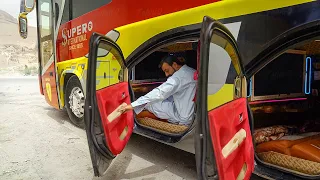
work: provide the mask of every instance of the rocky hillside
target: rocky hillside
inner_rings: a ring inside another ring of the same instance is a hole
[[[17,20],[9,14],[4,11],[0,10],[0,23],[4,23],[8,24],[12,23],[17,24]]]
[[[22,39],[19,34],[18,29],[18,23],[17,18],[12,16],[4,11],[0,10],[0,71],[0,75],[7,74],[7,75],[14,74],[32,75],[37,73],[37,61],[38,63],[36,40],[37,33],[35,27],[28,27],[28,39]]]

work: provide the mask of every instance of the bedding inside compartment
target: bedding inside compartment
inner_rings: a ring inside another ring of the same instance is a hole
[[[256,144],[255,151],[258,157],[264,162],[281,169],[285,169],[297,173],[301,173],[308,176],[315,176],[320,175],[320,169],[316,169],[320,167],[320,120],[319,113],[315,113],[319,107],[318,105],[310,106],[309,100],[306,99],[305,102],[285,102],[274,104],[267,103],[259,106],[267,106],[270,110],[266,112],[257,112],[253,113],[254,119],[254,127],[255,127],[253,135]],[[289,107],[296,107],[296,112],[291,111],[287,112],[282,106]],[[304,103],[307,107],[303,107]]]
[[[312,132],[314,133],[302,134],[299,139],[291,140],[283,139],[272,141],[267,142],[257,145],[256,150],[257,156],[263,161],[279,168],[283,168],[287,170],[292,171],[299,174],[310,176],[315,176],[320,175],[320,132]],[[297,138],[297,136],[294,137]]]
[[[265,66],[261,71],[256,73],[252,79],[252,83],[248,86],[250,90],[249,102],[253,117],[254,127],[253,134],[255,146],[255,152],[260,161],[275,168],[284,170],[293,174],[299,174],[311,179],[320,176],[320,100],[319,96],[320,84],[320,76],[316,75],[320,73],[320,57],[310,53],[315,42],[311,41],[303,46],[297,47],[291,51],[286,51],[287,54],[281,55]],[[319,54],[319,51],[313,53]]]

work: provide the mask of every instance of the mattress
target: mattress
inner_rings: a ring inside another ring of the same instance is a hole
[[[158,118],[152,113],[146,110],[143,111],[136,115],[137,118],[140,119],[147,117],[152,119],[159,120],[159,118]]]
[[[320,175],[320,134],[316,133],[309,133],[308,135],[317,134],[312,136],[306,137],[303,135],[300,136],[305,138],[303,138],[292,140],[279,140],[271,141],[259,144],[256,148],[256,152],[258,156],[262,160],[269,163],[286,168],[311,175]]]
[[[303,173],[301,174],[304,175],[320,175],[320,163],[307,160],[279,153],[271,151],[267,152],[263,152],[257,154],[260,159],[270,164],[278,166],[279,168],[283,168],[291,170],[295,172]]]
[[[308,160],[320,163],[320,138],[315,138],[292,146],[290,149],[290,152],[291,156],[292,156]]]
[[[160,131],[166,133],[179,134],[185,132],[188,128],[188,126],[172,124],[172,123],[167,122],[167,120],[160,119],[158,118],[152,113],[148,111],[144,110],[136,116],[137,120],[140,124],[141,125],[150,129],[150,128],[154,130]]]
[[[150,117],[145,117],[143,118],[139,118],[137,119],[140,124],[146,127],[151,128],[155,130],[161,131],[167,133],[179,134],[185,132],[188,128],[188,126],[172,124],[173,123],[164,122],[156,119],[148,118]]]
[[[278,140],[270,141],[263,143],[260,144],[256,146],[256,151],[257,153],[264,152],[272,151],[288,155],[292,155],[290,151],[293,146],[301,143],[306,142],[313,139],[320,139],[320,134],[316,134],[318,135],[308,136],[307,137],[302,135],[300,136],[304,138],[297,138],[294,140]]]

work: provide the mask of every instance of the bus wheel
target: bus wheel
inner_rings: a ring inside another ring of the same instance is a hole
[[[84,118],[84,110],[85,98],[83,90],[79,80],[78,81],[78,77],[74,75],[75,76],[71,76],[67,83],[65,91],[65,106],[69,117],[72,123],[77,126],[83,129],[85,129]]]

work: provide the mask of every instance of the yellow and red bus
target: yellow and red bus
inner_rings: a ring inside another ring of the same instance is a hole
[[[40,92],[45,96],[47,103],[59,110],[65,106],[72,122],[77,126],[84,127],[83,119],[84,107],[83,109],[84,101],[86,76],[86,64],[87,58],[85,57],[89,51],[89,40],[93,32],[96,32],[117,38],[120,35],[113,29],[129,24],[158,16],[210,3],[211,1],[205,0],[197,2],[191,0],[182,4],[169,2],[151,2],[147,1],[137,2],[121,1],[99,0],[92,1],[84,0],[79,1],[73,0],[62,0],[60,1],[36,1],[38,9],[37,7],[39,49],[40,79]],[[68,86],[69,79],[75,79],[77,85],[72,84]],[[168,3],[172,3],[172,6],[163,6]]]
[[[81,0],[22,0],[19,18],[20,33],[23,38],[27,38],[27,14],[36,6],[38,25],[39,59],[40,68],[39,77],[40,89],[49,104],[58,109],[66,108],[72,123],[80,127],[85,127],[95,176],[102,176],[112,160],[123,150],[133,132],[175,147],[194,153],[196,157],[198,178],[205,179],[216,177],[220,179],[249,179],[253,172],[260,177],[271,178],[293,179],[306,178],[315,179],[320,177],[320,155],[318,149],[319,134],[312,136],[299,134],[303,138],[294,140],[280,139],[289,136],[288,124],[303,126],[298,123],[297,114],[302,113],[302,117],[307,117],[309,110],[318,106],[310,107],[316,98],[317,82],[314,69],[319,59],[317,50],[320,33],[320,2],[311,0],[272,1],[268,0],[228,0],[220,1],[198,0],[175,1]],[[149,117],[138,118],[132,111],[113,118],[109,115],[123,103],[130,103],[153,89],[165,81],[165,77],[158,67],[161,57],[172,54],[186,59],[187,65],[197,69],[194,78],[198,81],[196,98],[189,101],[195,104],[195,113],[193,123],[189,126],[182,126],[158,121]],[[260,137],[255,134],[259,128],[272,128],[280,122],[284,131],[275,130],[270,134]],[[300,108],[287,109],[294,104],[307,104],[307,111]],[[271,80],[276,71],[281,73],[275,82]],[[282,121],[284,110],[286,118],[293,121]],[[306,151],[302,151],[300,147],[305,147]],[[320,132],[317,128],[314,133]]]

